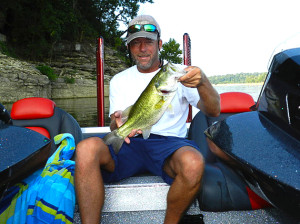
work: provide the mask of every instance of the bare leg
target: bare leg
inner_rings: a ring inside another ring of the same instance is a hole
[[[179,222],[184,213],[192,202],[198,192],[200,188],[201,183],[201,179],[204,171],[204,160],[200,152],[199,152],[194,148],[186,146],[179,149],[172,155],[166,163],[164,168],[168,175],[175,178],[174,181],[169,190],[167,198],[167,207],[165,219],[165,224],[174,224]]]
[[[100,138],[95,137],[84,140],[77,145],[76,150],[75,182],[75,186],[77,198],[79,206],[80,214],[82,223],[95,223],[99,224],[101,211],[104,201],[104,186],[100,169],[100,167],[110,171],[114,171],[114,162],[111,156],[108,148],[103,142]]]
[[[211,139],[206,138],[208,145],[210,149],[210,151],[212,151],[215,155],[221,159],[229,165],[233,167],[236,167],[237,165],[237,163],[228,155],[218,147],[215,143],[210,140]]]

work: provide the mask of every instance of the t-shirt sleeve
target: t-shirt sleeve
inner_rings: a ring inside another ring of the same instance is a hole
[[[183,90],[185,98],[186,98],[189,103],[190,104],[195,107],[197,108],[197,105],[200,99],[199,93],[198,92],[196,88],[190,88],[183,86]]]
[[[197,105],[200,99],[199,93],[198,92],[196,88],[192,88],[186,87],[182,85],[182,89],[183,95],[186,99],[188,102],[188,103],[197,108]],[[177,64],[176,65],[177,67],[183,70],[184,69],[188,66],[187,65]]]

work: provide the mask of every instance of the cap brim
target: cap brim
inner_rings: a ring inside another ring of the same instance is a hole
[[[142,31],[138,32],[131,34],[127,37],[127,46],[133,39],[140,38],[146,38],[154,40],[158,40],[157,39],[158,34],[154,32],[151,32]]]

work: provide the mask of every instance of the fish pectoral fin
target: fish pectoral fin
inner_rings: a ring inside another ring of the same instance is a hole
[[[165,101],[162,96],[162,99],[155,104],[155,109],[160,110],[158,109],[162,109],[160,108],[164,105]]]
[[[133,106],[132,104],[131,106],[127,107],[122,113],[122,122],[123,124],[127,121],[131,110]]]
[[[144,139],[148,139],[150,135],[151,131],[151,127],[149,128],[147,128],[142,130],[142,134]]]
[[[174,110],[172,105],[170,103],[167,108],[167,111],[172,115],[174,115]]]

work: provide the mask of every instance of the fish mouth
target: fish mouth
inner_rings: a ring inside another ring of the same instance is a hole
[[[160,92],[165,95],[166,94],[170,93],[172,91],[165,90],[161,90]]]
[[[165,89],[160,89],[159,91],[159,95],[165,96],[170,94],[176,91],[176,89],[170,89],[172,90],[167,89],[169,90]]]

